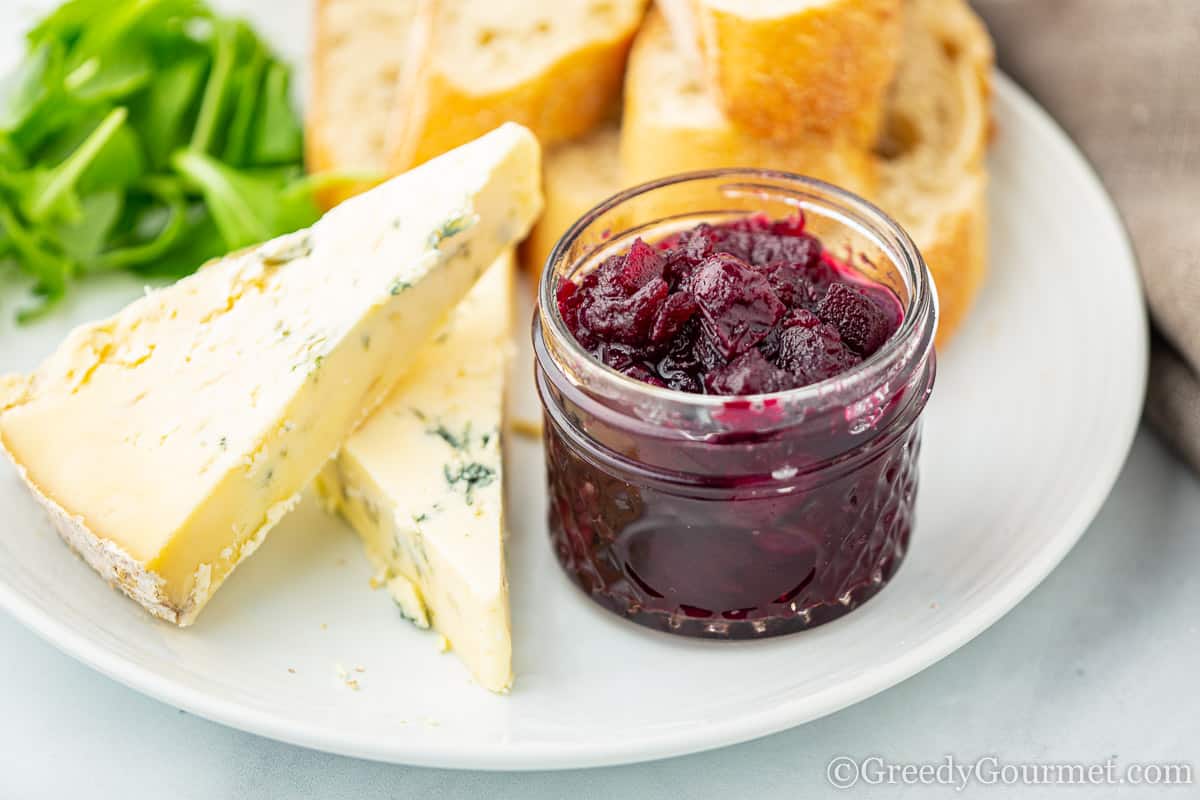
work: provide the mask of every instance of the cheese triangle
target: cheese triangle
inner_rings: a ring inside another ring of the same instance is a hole
[[[431,626],[444,636],[480,685],[494,691],[505,691],[512,682],[510,622],[504,547],[505,538],[501,436],[505,381],[511,347],[513,258],[510,252],[495,263],[458,307],[406,377],[321,474],[316,487],[328,506],[340,512],[361,535],[369,557],[385,577],[402,614],[424,628]]]
[[[539,147],[529,130],[509,124],[337,207],[311,228],[227,257],[168,288],[148,294],[109,319],[81,327],[32,375],[0,381],[0,442],[67,542],[107,579],[159,617],[183,625],[191,622],[227,575],[252,552],[352,431],[383,400],[450,309],[462,299],[486,267],[524,235],[540,209]]]

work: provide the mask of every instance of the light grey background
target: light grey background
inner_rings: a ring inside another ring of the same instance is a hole
[[[1009,615],[957,653],[882,695],[800,728],[727,749],[643,765],[555,773],[495,774],[395,767],[316,753],[228,729],[143,697],[60,654],[0,612],[0,799],[156,797],[183,800],[218,798],[364,800],[387,798],[613,798],[1028,797],[1200,797],[1200,579],[1200,483],[1148,432],[1139,436],[1120,480],[1091,529],[1057,570]],[[947,753],[968,761],[991,754],[1006,762],[1045,761],[1190,762],[1198,784],[1162,789],[1040,787],[1017,792],[1002,786],[974,786],[960,794],[950,787],[876,786],[838,792],[826,780],[826,764],[836,755],[881,755],[896,763],[940,761]]]

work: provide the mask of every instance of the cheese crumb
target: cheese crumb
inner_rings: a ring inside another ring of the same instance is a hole
[[[387,570],[380,570],[370,577],[368,583],[369,587],[373,590],[376,590],[386,585],[388,581]]]
[[[346,687],[354,691],[359,691],[361,687],[359,681],[355,678],[351,677],[344,666],[339,663],[335,663],[335,671],[338,678]]]

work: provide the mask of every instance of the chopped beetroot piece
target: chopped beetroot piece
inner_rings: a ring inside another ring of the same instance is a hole
[[[558,287],[556,298],[561,315],[568,326],[573,328],[577,321],[577,313],[582,298],[578,289],[578,285],[572,282],[564,282]]]
[[[684,256],[691,265],[695,266],[715,252],[715,244],[717,237],[714,227],[706,223],[702,223],[692,230],[687,232],[680,237],[680,242]]]
[[[650,342],[657,344],[664,343],[675,337],[682,327],[691,319],[698,309],[698,305],[691,295],[682,291],[671,294],[663,304],[654,323],[650,336]]]
[[[663,261],[660,255],[648,244],[638,237],[621,260],[614,265],[614,274],[610,280],[627,294],[631,294],[642,288],[656,278],[661,278],[663,274]]]
[[[777,236],[769,234],[760,234],[755,236],[750,251],[749,261],[755,265],[765,265],[774,262],[786,262],[793,265],[798,269],[810,269],[819,263],[822,250],[820,242],[813,237],[805,235],[799,236]]]
[[[805,271],[786,261],[776,261],[754,268],[766,277],[774,293],[789,308],[811,305],[816,300],[815,289],[809,281]]]
[[[746,395],[781,391],[801,385],[792,374],[771,364],[757,349],[751,349],[731,361],[726,365],[711,372],[705,378],[706,386],[711,393],[723,395]]]
[[[608,366],[619,371],[626,371],[638,362],[639,352],[634,346],[617,342],[603,342],[596,348],[595,354],[598,359]]]
[[[822,321],[812,312],[804,308],[793,308],[781,319],[779,324],[780,328],[786,328],[798,326],[809,328],[814,328],[822,324]]]
[[[759,212],[739,218],[720,227],[730,231],[751,232],[749,233],[772,231],[772,221],[765,213]]]
[[[705,330],[719,350],[728,359],[747,351],[764,338],[787,308],[773,292],[768,281],[741,261],[727,254],[717,254],[707,259],[694,270],[689,285],[705,324]]]
[[[731,255],[745,262],[750,263],[756,235],[746,231],[731,231],[717,237],[713,247],[714,253],[723,253]]]
[[[806,232],[802,213],[774,222],[761,213],[718,224],[703,223],[650,245],[638,238],[627,251],[606,258],[596,269],[560,287],[555,301],[564,323],[584,348],[602,362],[637,379],[685,392],[739,394],[775,391],[829,378],[860,362],[898,328],[904,312],[889,288],[871,283],[825,251],[820,241]]]
[[[816,314],[823,321],[835,327],[846,345],[861,355],[866,356],[875,352],[893,332],[894,326],[886,311],[862,291],[846,283],[834,283],[817,305]]]
[[[826,323],[815,327],[796,325],[783,330],[779,337],[779,349],[777,360],[778,365],[794,375],[799,385],[806,385],[833,377],[849,369],[861,361],[860,357],[843,343],[836,329]]]
[[[703,374],[725,364],[727,360],[704,332],[702,324],[698,316],[694,316],[683,328],[669,344],[667,354],[672,369],[687,371],[701,383]]]
[[[833,283],[843,281],[848,267],[844,267],[826,252],[823,252],[820,259],[804,268],[807,277],[813,288],[815,299],[819,300]]]
[[[641,365],[632,365],[620,371],[628,376],[649,384],[667,389],[667,384],[660,378]]]
[[[578,322],[596,336],[612,341],[634,345],[646,342],[659,312],[669,293],[669,287],[663,279],[656,278],[628,297],[613,297],[597,293],[592,295],[591,302],[581,308]]]
[[[661,359],[656,366],[656,371],[666,383],[669,388],[679,391],[700,393],[704,391],[703,383],[700,376],[705,372],[695,359],[668,354]]]
[[[788,216],[777,220],[771,223],[771,229],[772,233],[782,236],[800,236],[804,235],[806,226],[806,218],[802,211],[798,211]]]

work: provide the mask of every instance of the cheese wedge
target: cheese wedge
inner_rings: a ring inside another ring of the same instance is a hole
[[[501,432],[505,377],[511,345],[513,258],[510,252],[494,264],[453,314],[400,384],[319,476],[315,486],[329,508],[341,513],[361,535],[369,557],[386,579],[394,599],[404,615],[423,628],[432,626],[447,639],[481,686],[497,692],[509,688],[512,679],[509,607],[504,552],[504,519]]]
[[[484,268],[523,236],[540,210],[538,144],[526,128],[509,125],[337,207],[312,228],[224,258],[171,287],[146,295],[110,319],[81,327],[32,375],[0,381],[0,442],[61,534],[96,570],[155,615],[181,625],[189,624],[236,565],[254,550],[351,432],[385,397],[446,313],[463,298]]]

